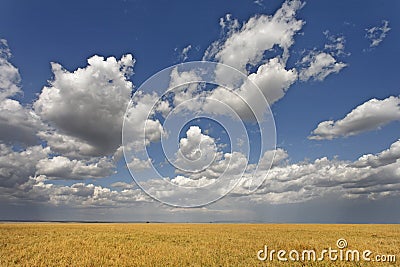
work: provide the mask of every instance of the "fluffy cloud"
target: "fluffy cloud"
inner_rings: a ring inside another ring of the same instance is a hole
[[[152,142],[156,142],[160,140],[164,130],[162,125],[158,119],[152,118],[157,111],[167,115],[169,111],[169,104],[158,102],[159,97],[156,93],[150,94],[139,91],[135,93],[131,104],[127,110],[124,123],[124,148],[125,152],[133,152],[131,151],[140,152],[145,150],[145,146]],[[128,159],[130,162],[134,158]],[[158,105],[153,106],[153,105],[158,103]]]
[[[394,163],[400,158],[400,140],[398,140],[398,141],[392,144],[389,149],[385,150],[381,152],[376,155],[370,154],[364,155],[357,160],[353,165],[353,166],[360,167],[366,167],[371,166],[369,167],[375,168],[383,166]]]
[[[351,162],[336,160],[330,160],[325,157],[316,160],[312,162],[301,162],[292,164],[278,165],[267,171],[259,172],[259,175],[264,175],[265,179],[263,183],[254,194],[249,194],[247,185],[250,181],[251,177],[246,175],[241,185],[236,188],[232,195],[238,197],[243,197],[248,200],[257,202],[280,203],[290,203],[301,202],[330,195],[333,195],[340,198],[353,198],[366,197],[370,199],[380,198],[390,196],[400,196],[400,164],[399,141],[396,141],[389,149],[375,155],[365,155],[355,162]]]
[[[311,78],[321,81],[325,79],[329,75],[333,73],[337,73],[348,65],[342,62],[338,62],[332,55],[324,52],[317,52],[313,51],[304,57],[303,57],[300,63],[307,67],[301,69],[299,74],[299,78],[303,81],[307,81]]]
[[[118,188],[127,189],[131,189],[137,187],[132,181],[132,183],[120,182],[116,182],[111,184],[111,187]]]
[[[297,79],[297,71],[294,69],[286,70],[284,63],[277,58],[273,58],[266,63],[262,65],[258,68],[256,73],[253,73],[248,76],[250,80],[256,84],[261,90],[270,105],[271,105],[280,99],[285,95],[286,91]],[[246,90],[242,90],[245,91],[242,93],[243,97],[246,97]],[[253,99],[249,99],[249,101],[254,101]]]
[[[253,178],[251,168],[247,170],[239,184],[228,196],[237,201],[246,200],[251,202],[277,204],[303,202],[328,196],[348,199],[361,198],[376,199],[391,196],[400,196],[400,157],[399,148],[400,140],[392,144],[390,148],[375,155],[365,155],[353,162],[343,161],[336,159],[331,160],[325,157],[317,159],[311,162],[300,162],[290,164],[284,160],[288,157],[287,152],[281,149],[265,152],[263,159],[269,160],[274,152],[277,156],[271,169],[266,165],[260,164],[257,174],[264,177],[264,181],[256,191],[250,193],[249,189],[252,185]],[[212,173],[208,172],[194,179],[184,175],[177,175],[171,182],[184,187],[203,187],[215,182],[218,177],[213,178]],[[168,194],[172,198],[175,192],[163,192],[160,183],[152,182],[159,194]],[[222,171],[225,167],[215,173],[221,175]]]
[[[299,70],[299,79],[303,81],[307,81],[311,79],[322,81],[329,75],[340,72],[343,68],[347,66],[345,63],[338,61],[337,57],[342,56],[349,56],[350,53],[345,52],[345,43],[346,41],[344,35],[332,35],[328,30],[323,33],[328,41],[320,52],[316,49],[309,52],[302,58],[298,64],[301,68]]]
[[[28,181],[29,177],[35,175],[36,168],[36,164],[41,160],[46,158],[50,152],[50,148],[44,148],[41,146],[37,146],[29,147],[24,150],[20,151],[13,151],[12,148],[3,144],[0,144],[0,187],[15,187]]]
[[[308,138],[318,140],[328,139],[328,140],[342,136],[350,136],[375,129],[377,129],[393,121],[400,120],[400,97],[391,96],[382,100],[372,99],[362,104],[354,109],[342,119],[337,121],[328,120],[330,121],[324,121],[319,124],[316,129],[312,131],[312,135]]]
[[[213,138],[207,135],[201,133],[200,127],[196,126],[191,126],[186,133],[187,138],[181,138],[179,144],[179,149],[176,154],[176,158],[175,165],[184,170],[191,171],[199,171],[204,169],[214,161],[217,155],[217,147]]]
[[[239,29],[241,25],[240,24],[238,20],[233,18],[232,14],[227,13],[224,17],[220,18],[219,26],[220,25],[222,31],[225,32],[229,36],[235,31]],[[216,53],[215,49],[218,49],[218,45],[220,45],[220,44],[217,40],[212,46],[208,48],[205,54],[205,58],[211,57]]]
[[[293,45],[295,34],[300,31],[304,23],[303,21],[296,19],[296,13],[302,6],[301,1],[285,1],[273,16],[263,15],[252,17],[241,27],[238,21],[233,19],[230,14],[220,21],[220,25],[227,33],[226,38],[213,43],[205,53],[204,59],[212,59],[224,64],[231,66],[248,75],[248,81],[226,68],[217,67],[215,71],[216,81],[230,88],[231,92],[222,86],[214,90],[208,95],[208,99],[213,99],[218,101],[205,101],[205,110],[216,112],[220,110],[220,102],[229,106],[243,119],[254,118],[255,113],[259,115],[265,112],[265,105],[262,101],[263,97],[254,86],[253,83],[257,85],[270,105],[281,99],[285,95],[286,91],[298,78],[296,69],[286,69],[286,61],[289,56],[289,48]],[[273,52],[273,56],[266,58],[265,51]],[[252,74],[250,70],[255,68]]]
[[[130,205],[134,203],[138,204],[152,201],[139,189],[135,189],[129,188],[118,191],[105,187],[97,185],[81,183],[75,183],[70,186],[64,185],[57,185],[49,183],[46,183],[46,179],[42,176],[35,177],[32,177],[25,183],[19,186],[18,190],[11,192],[5,192],[5,194],[10,194],[6,197],[10,198],[15,197],[19,199],[28,199],[29,201],[42,202],[56,206],[60,206],[64,205],[72,207],[118,207]]]
[[[0,39],[0,136],[0,187],[7,188],[14,188],[28,181],[29,177],[34,175],[36,170],[36,165],[39,160],[46,158],[50,152],[50,148],[44,148],[41,146],[29,146],[38,142],[36,135],[37,131],[42,128],[40,118],[29,108],[25,108],[16,100],[10,98],[23,92],[20,87],[20,76],[17,68],[9,62],[11,56],[11,52],[7,44],[6,40]]]
[[[7,60],[12,56],[5,40],[1,40],[0,55],[0,125],[1,129],[0,136],[2,151],[0,159],[1,186],[10,187],[19,185],[27,181],[31,176],[40,175],[49,179],[81,179],[106,177],[114,173],[116,158],[108,156],[119,151],[123,115],[130,97],[132,85],[127,79],[131,74],[134,61],[131,55],[124,56],[118,61],[112,57],[105,60],[100,57],[94,56],[88,60],[89,66],[71,73],[65,70],[59,64],[52,64],[54,74],[54,78],[49,87],[45,87],[34,104],[35,110],[21,105],[17,100],[10,99],[18,93],[22,93],[19,85],[20,79],[18,69]],[[31,146],[21,150],[16,144],[32,145],[39,142],[38,137],[46,142],[47,147],[37,146]],[[49,126],[42,123],[43,118]],[[10,142],[10,146],[3,144]]]
[[[47,145],[53,150],[62,155],[73,158],[79,156],[77,157],[89,156],[93,154],[93,151],[96,151],[98,149],[93,145],[85,142],[78,138],[61,133],[55,129],[50,129],[46,130],[38,131],[37,136],[46,141]]]
[[[229,65],[247,74],[246,68],[248,64],[255,66],[263,59],[263,55],[265,51],[270,50],[277,46],[283,49],[286,56],[289,48],[294,42],[293,37],[302,27],[304,22],[295,18],[296,13],[302,6],[301,1],[286,1],[282,6],[273,16],[263,15],[252,17],[238,30],[233,30],[224,42],[213,44],[206,53],[206,59],[210,58],[214,58],[221,63]],[[233,27],[237,26],[237,23],[233,23]]]
[[[19,85],[21,79],[19,73],[18,69],[14,66],[8,61],[12,54],[9,48],[6,40],[0,38],[0,100],[4,100],[6,98],[14,95],[21,92]]]
[[[179,171],[177,172],[185,175],[179,178],[180,174],[171,181],[174,182],[182,182],[185,184],[189,184],[188,180],[182,179],[184,178],[192,180],[201,180],[199,183],[203,185],[210,182],[206,180],[228,179],[229,176],[232,181],[237,181],[244,172],[248,164],[248,161],[246,156],[239,152],[234,152],[230,153],[218,153],[217,156],[210,166],[199,172],[183,172]],[[225,185],[229,185],[229,183],[225,183]]]
[[[173,100],[174,106],[177,106],[188,100],[192,99],[194,96],[198,87],[198,83],[194,83],[197,81],[202,81],[201,77],[194,71],[178,71],[178,68],[173,68],[170,75],[169,90],[172,90],[175,94]]]
[[[266,179],[257,191],[250,194],[246,186],[250,178],[249,173],[245,174],[244,179],[239,186],[229,195],[235,197],[236,201],[245,200],[261,203],[269,203],[276,204],[302,202],[327,196],[336,196],[340,198],[356,198],[363,197],[374,199],[391,196],[400,196],[400,164],[399,141],[396,141],[390,148],[375,155],[366,155],[354,162],[336,160],[330,160],[324,157],[311,162],[302,162],[290,164],[281,164],[287,157],[286,151],[278,148],[274,153],[279,156],[274,162],[273,169],[261,171],[258,175],[265,175]],[[41,176],[32,177],[20,182],[18,189],[4,194],[12,194],[8,197],[26,198],[37,201],[45,201],[54,205],[66,205],[87,207],[94,206],[120,206],[151,201],[141,191],[131,184],[121,182],[111,185],[122,190],[116,190],[91,184],[77,183],[70,186],[47,183],[46,177]],[[178,174],[171,182],[186,187],[200,187],[215,182],[210,173],[195,180]],[[220,174],[226,167],[226,162],[219,162],[213,170]],[[152,183],[157,189],[162,191],[162,185],[156,180],[147,182]],[[272,152],[267,152],[264,157],[270,157]],[[241,160],[235,161],[233,165],[238,166]],[[175,192],[163,192],[173,195]],[[229,162],[229,155],[225,157]],[[44,153],[41,157],[47,157]],[[243,164],[247,164],[244,158]]]
[[[379,45],[383,40],[391,29],[389,26],[389,22],[386,20],[382,20],[382,24],[381,26],[377,26],[366,29],[366,33],[365,37],[371,42],[370,47],[375,47]]]
[[[38,143],[38,139],[36,134],[45,127],[42,123],[39,117],[33,111],[28,108],[22,106],[17,100],[11,99],[4,99],[0,101],[0,140],[6,143],[21,143],[27,145],[33,145]]]
[[[82,160],[70,160],[69,158],[62,156],[57,156],[50,159],[46,158],[39,161],[36,167],[36,175],[44,175],[48,179],[67,179],[80,180],[90,178],[101,178],[109,176],[114,173],[113,170],[115,166],[110,160],[105,157],[98,160],[94,162]]]
[[[20,86],[20,80],[21,80],[18,69],[8,61],[11,56],[11,52],[7,45],[6,40],[0,38],[0,130],[0,140],[6,143],[11,143],[18,142],[23,144],[32,145],[37,143],[36,132],[43,127],[39,118],[30,108],[25,108],[16,100],[10,98],[22,93]]]
[[[299,79],[306,81],[312,78],[316,80],[323,80],[330,74],[338,72],[348,65],[334,58],[339,55],[347,55],[344,51],[345,38],[339,35],[335,36],[325,31],[328,42],[322,52],[312,51],[302,59],[300,63],[303,67],[299,71],[294,68],[290,69],[286,68],[286,62],[289,56],[289,49],[293,45],[295,36],[302,28],[304,22],[296,18],[296,14],[303,5],[301,1],[285,1],[282,6],[273,16],[264,15],[254,16],[242,25],[229,14],[220,20],[220,25],[225,33],[225,37],[211,44],[204,55],[203,60],[213,60],[231,66],[248,75],[250,82],[227,68],[217,67],[215,71],[215,81],[233,90],[230,91],[223,87],[219,87],[206,94],[199,94],[196,85],[187,86],[178,94],[173,97],[175,106],[186,100],[198,97],[206,101],[192,101],[189,109],[194,110],[203,109],[212,113],[220,112],[221,103],[229,106],[243,119],[253,119],[255,114],[266,112],[261,100],[262,96],[248,83],[254,83],[259,87],[270,105],[282,98],[293,83]],[[185,82],[199,80],[195,73],[181,72],[176,69],[171,73],[171,84],[175,85],[176,81]]]
[[[128,104],[133,86],[128,79],[132,72],[134,61],[131,54],[123,56],[119,61],[113,57],[105,58],[98,56],[94,56],[88,59],[88,67],[80,68],[73,72],[63,69],[60,64],[52,63],[52,70],[55,78],[49,82],[49,86],[45,86],[34,105],[35,111],[54,128],[52,132],[42,134],[42,138],[49,140],[49,145],[56,145],[51,148],[57,151],[60,145],[55,139],[70,142],[62,148],[62,152],[71,147],[78,156],[100,156],[112,154],[121,145],[121,133],[123,117]],[[81,152],[74,147],[73,142],[86,144]],[[56,133],[56,137],[51,136]]]
[[[234,151],[230,153],[224,153],[219,150],[214,138],[202,133],[200,127],[196,126],[191,126],[188,130],[185,137],[180,139],[179,149],[176,155],[176,159],[174,163],[177,168],[175,172],[179,174],[170,181],[181,186],[204,186],[214,182],[221,177],[235,176],[235,177],[242,174],[246,168],[248,162],[246,156],[239,152]]]
[[[206,112],[218,114],[232,114],[232,110],[243,120],[253,120],[255,117],[260,118],[268,114],[268,106],[273,104],[284,96],[289,87],[297,80],[297,71],[294,69],[287,70],[284,63],[278,56],[269,60],[265,63],[259,66],[256,72],[249,75],[241,77],[241,85],[230,90],[222,86],[216,88],[208,93],[206,97],[200,96],[199,99],[206,99],[202,102],[198,101],[198,105],[192,105],[194,110],[202,109]]]
[[[188,86],[183,92],[175,95],[174,105],[176,105],[186,100],[197,97],[205,101],[192,101],[190,110],[205,110],[212,113],[221,114],[221,104],[225,104],[237,113],[242,120],[254,119],[254,115],[265,113],[265,105],[262,100],[262,95],[255,89],[253,84],[257,85],[270,106],[283,97],[288,89],[299,79],[306,81],[312,78],[316,80],[322,80],[332,73],[337,73],[348,65],[337,60],[336,56],[347,55],[344,51],[345,39],[342,35],[333,36],[328,31],[324,33],[328,41],[322,51],[312,51],[301,60],[299,71],[294,68],[288,70],[286,63],[289,56],[289,49],[293,45],[295,36],[302,28],[304,22],[296,18],[296,14],[303,5],[301,1],[285,1],[273,16],[264,15],[254,16],[242,25],[229,14],[220,20],[220,26],[226,34],[224,38],[211,44],[205,53],[203,60],[213,60],[231,66],[248,75],[248,80],[243,79],[243,77],[227,68],[217,66],[215,73],[215,81],[223,86],[206,93],[198,94],[198,88],[194,85]],[[194,73],[180,72],[175,69],[171,75],[171,80],[183,80],[177,78],[186,78],[185,82],[198,80]]]
[[[138,172],[151,168],[151,163],[150,159],[146,160],[142,160],[138,158],[134,158],[128,163],[127,164],[128,168],[133,169]]]
[[[266,169],[280,165],[282,162],[288,158],[288,153],[284,150],[282,148],[278,148],[274,150],[269,150],[265,152],[261,159],[259,163],[258,168],[266,170]]]
[[[181,187],[192,187],[196,188],[203,187],[210,185],[214,183],[216,179],[211,179],[207,177],[204,177],[204,176],[198,179],[189,178],[181,175],[177,175],[177,176],[172,179],[171,178],[171,183],[175,184]]]

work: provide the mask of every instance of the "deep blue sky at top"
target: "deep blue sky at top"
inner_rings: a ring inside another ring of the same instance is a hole
[[[283,1],[264,1],[263,6],[258,5],[249,0],[235,1],[209,0],[203,1],[166,1],[127,0],[105,1],[29,1],[2,1],[0,15],[0,38],[7,39],[13,54],[12,63],[19,68],[25,93],[22,102],[31,103],[35,96],[51,77],[50,61],[60,62],[69,71],[86,66],[86,59],[94,54],[119,57],[126,53],[132,53],[137,60],[132,80],[137,87],[156,72],[178,62],[178,52],[191,43],[193,48],[189,53],[189,60],[200,60],[206,48],[220,37],[219,19],[229,12],[241,22],[256,14],[273,14],[281,5]],[[296,37],[289,66],[294,66],[303,49],[322,48],[327,41],[322,32],[328,30],[333,34],[343,34],[346,38],[346,49],[351,55],[340,59],[350,65],[337,75],[332,75],[322,82],[297,83],[289,89],[288,94],[273,107],[278,135],[278,146],[285,148],[294,162],[306,158],[314,159],[318,157],[339,155],[341,159],[353,159],[365,153],[374,153],[386,148],[398,138],[399,123],[392,124],[379,131],[362,134],[358,136],[330,141],[310,141],[305,139],[321,120],[339,119],[358,105],[373,97],[382,99],[399,93],[398,56],[400,20],[398,14],[400,10],[400,1],[333,1],[323,0],[306,2],[298,17],[306,21],[301,34]],[[392,29],[381,45],[371,51],[363,52],[370,44],[364,37],[366,27],[380,26],[383,19],[388,20]]]

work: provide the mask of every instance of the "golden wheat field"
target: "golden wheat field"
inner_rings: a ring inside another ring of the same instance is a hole
[[[253,224],[136,224],[47,223],[2,223],[0,227],[0,266],[395,266],[400,264],[395,262],[390,263],[358,261],[330,261],[327,256],[323,261],[302,260],[300,255],[299,261],[278,261],[275,254],[273,260],[260,261],[257,257],[257,252],[263,249],[265,244],[270,249],[291,251],[316,250],[319,258],[319,252],[330,247],[337,249],[336,241],[344,237],[347,242],[347,249],[370,250],[375,254],[400,256],[400,225],[337,225]]]

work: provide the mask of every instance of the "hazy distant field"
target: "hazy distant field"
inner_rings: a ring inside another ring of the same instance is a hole
[[[393,266],[400,266],[400,225],[302,225],[240,224],[0,224],[0,266],[119,266],[123,265],[136,266],[334,266]],[[284,263],[276,260],[272,262],[266,261],[262,262],[257,259],[257,252],[267,244],[270,249],[299,250],[313,249],[319,251],[330,247],[337,250],[336,241],[340,238],[345,238],[348,243],[348,249],[356,249],[360,251],[368,249],[375,254],[396,255],[397,263],[367,263],[363,261],[348,263],[341,261],[332,262],[327,259],[321,262],[304,261],[296,262],[291,261]]]

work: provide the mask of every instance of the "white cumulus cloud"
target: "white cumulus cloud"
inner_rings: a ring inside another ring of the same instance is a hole
[[[24,144],[33,145],[38,143],[36,134],[43,126],[38,116],[29,107],[25,107],[20,104],[20,102],[11,98],[23,93],[20,87],[21,78],[18,69],[9,61],[12,55],[6,40],[0,38],[0,130],[0,140],[6,143],[11,143],[18,142]]]
[[[114,173],[114,163],[105,157],[99,159],[94,162],[90,161],[73,159],[73,160],[63,156],[57,156],[50,159],[49,158],[43,159],[38,162],[36,166],[36,175],[45,175],[47,179],[63,179],[81,180],[91,178],[103,178],[109,176]]]
[[[329,140],[335,138],[343,136],[349,136],[356,135],[360,133],[372,130],[377,129],[391,122],[400,120],[400,97],[391,96],[382,100],[372,99],[360,105],[347,114],[343,119],[336,121],[330,120],[319,123],[316,129],[312,131],[310,139],[320,140],[327,139]]]
[[[179,149],[176,154],[176,159],[175,163],[181,168],[185,170],[196,171],[202,170],[212,163],[215,159],[217,155],[217,147],[214,139],[208,135],[202,134],[200,127],[196,126],[191,126],[186,133],[186,137],[180,139],[179,144]]]
[[[4,144],[0,144],[0,187],[14,187],[24,183],[28,181],[29,177],[34,176],[36,171],[36,166],[39,161],[47,158],[50,152],[50,148],[44,148],[41,146],[35,146],[29,147],[24,150],[20,151],[15,151],[10,147]]]
[[[249,64],[255,66],[263,59],[263,55],[265,51],[273,49],[277,45],[288,53],[288,50],[294,42],[293,36],[302,28],[304,22],[295,18],[296,13],[302,6],[301,1],[294,1],[288,1],[284,2],[281,8],[277,10],[273,16],[261,15],[250,18],[241,28],[232,32],[225,41],[217,45],[212,46],[213,53],[205,53],[208,58],[213,57],[221,63],[229,65],[247,74],[246,66]]]
[[[271,203],[275,204],[303,202],[313,199],[322,198],[326,196],[335,196],[339,198],[351,198],[351,199],[363,197],[371,199],[377,199],[391,196],[394,197],[400,196],[400,164],[399,141],[392,144],[390,148],[375,155],[369,154],[362,156],[355,162],[342,161],[337,159],[330,160],[325,157],[317,159],[311,162],[301,162],[290,164],[278,165],[269,170],[261,171],[257,174],[265,177],[263,184],[253,194],[249,194],[247,184],[252,180],[251,176],[245,176],[240,186],[234,189],[232,195],[240,199],[241,197],[251,201],[262,203]]]
[[[398,140],[398,141],[392,144],[389,149],[383,151],[375,155],[371,154],[368,154],[364,155],[357,160],[353,165],[359,167],[365,167],[369,166],[373,168],[375,168],[383,166],[394,163],[400,158],[400,140]]]
[[[303,57],[300,63],[306,66],[300,70],[299,77],[302,81],[306,81],[312,78],[316,80],[322,81],[329,75],[333,73],[337,73],[348,65],[342,62],[338,62],[331,54],[323,52],[317,52],[313,51],[304,57]]]
[[[132,68],[135,61],[130,53],[119,60],[113,57],[105,58],[98,56],[94,56],[88,59],[88,66],[70,72],[64,69],[60,64],[52,63],[52,70],[55,78],[49,82],[49,86],[45,86],[34,104],[35,111],[54,129],[46,134],[42,134],[42,138],[50,140],[49,145],[62,135],[65,135],[64,141],[77,142],[86,144],[84,151],[74,149],[78,156],[100,156],[112,154],[121,144],[121,133],[123,117],[128,104],[133,86],[128,79],[132,72]],[[69,146],[73,148],[73,143],[63,147],[63,153]],[[56,144],[52,149],[56,150],[60,146]],[[53,134],[57,134],[58,138],[52,138]],[[85,155],[78,155],[83,151]]]

